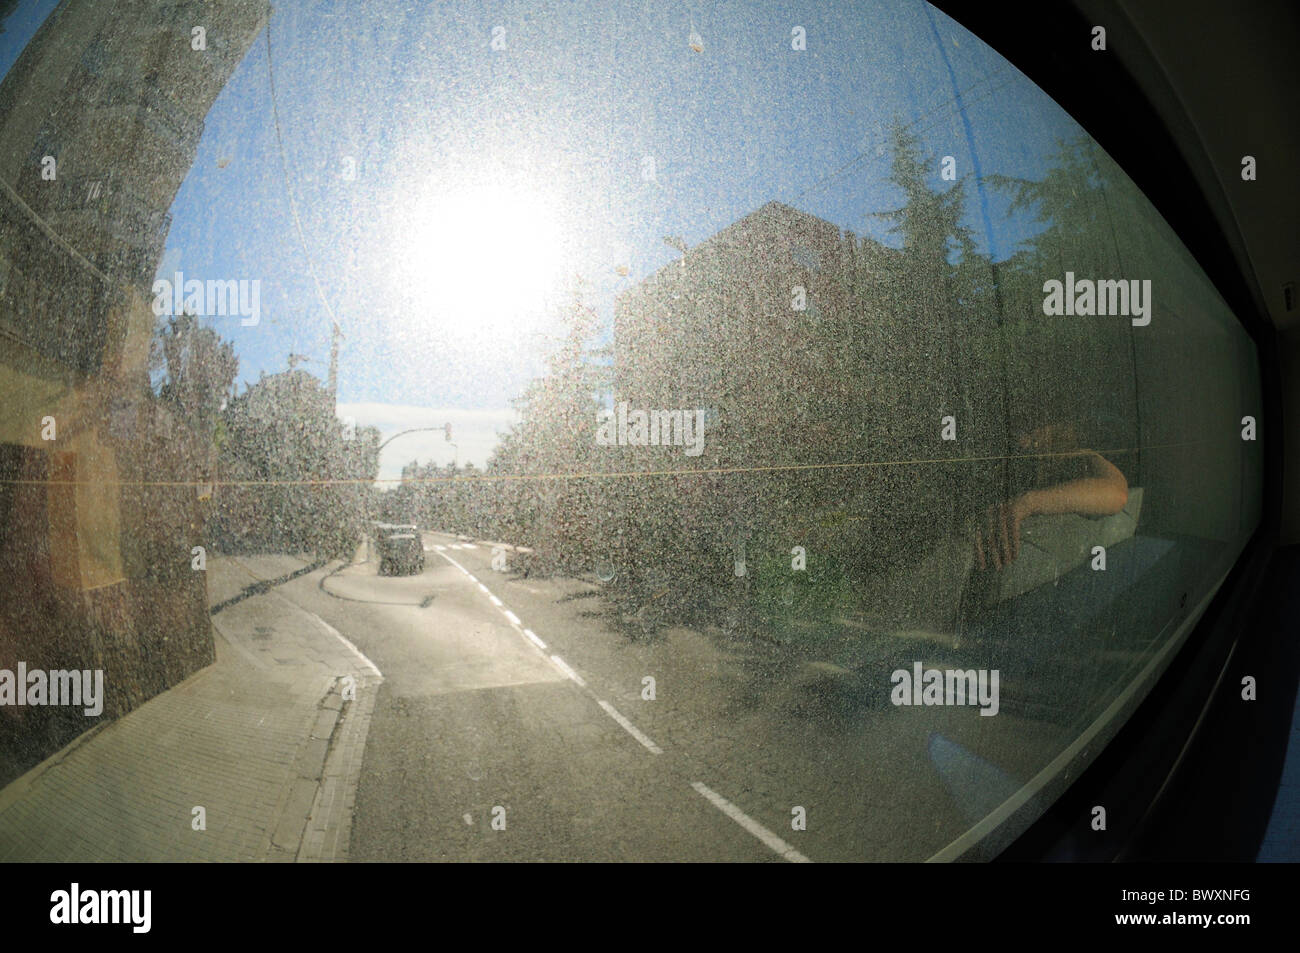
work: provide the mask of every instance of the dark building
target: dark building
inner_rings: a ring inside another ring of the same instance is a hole
[[[0,592],[0,667],[105,669],[105,718],[119,715],[213,660],[204,575],[190,567],[190,547],[201,542],[202,502],[193,487],[159,484],[202,479],[213,449],[151,399],[147,361],[154,327],[150,288],[171,222],[167,211],[193,162],[207,111],[270,15],[266,0],[125,5],[65,0],[49,16],[0,84]],[[11,778],[90,726],[80,712],[7,707],[0,712],[0,782]],[[203,27],[205,50],[193,49],[194,27]]]
[[[615,307],[615,396],[636,406],[659,408],[705,407],[712,440],[706,440],[705,459],[736,462],[755,444],[740,433],[761,426],[773,439],[757,441],[770,447],[782,444],[778,431],[785,426],[815,427],[832,415],[845,413],[862,386],[849,367],[861,345],[863,283],[884,276],[900,253],[774,200],[708,238],[622,296]],[[736,439],[729,444],[719,439],[725,426]]]

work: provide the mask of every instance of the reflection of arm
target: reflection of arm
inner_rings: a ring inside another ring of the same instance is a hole
[[[1011,500],[991,507],[984,514],[983,525],[976,525],[975,544],[977,565],[983,570],[989,563],[999,571],[1015,560],[1019,553],[1022,521],[1030,516],[1074,513],[1091,516],[1105,516],[1120,512],[1128,501],[1128,483],[1121,471],[1094,451],[1080,451],[1088,476],[1028,491]]]
[[[1080,479],[1026,492],[1022,498],[1026,515],[1073,513],[1092,516],[1112,515],[1121,511],[1128,501],[1128,483],[1122,472],[1096,452],[1085,451],[1089,475]]]

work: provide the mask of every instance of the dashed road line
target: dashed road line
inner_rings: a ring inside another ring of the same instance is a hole
[[[721,811],[785,860],[796,863],[812,863],[808,858],[722,796],[699,781],[692,783],[691,787]],[[582,678],[557,654],[551,654],[548,659],[568,677],[581,687],[586,688],[587,692],[610,717],[651,753],[659,756],[664,751],[609,703],[595,696]],[[455,559],[442,552],[443,557],[460,571],[483,592],[502,613],[513,628],[541,650],[546,650],[546,645],[531,629],[523,628],[519,617],[511,611],[482,583]],[[477,548],[466,543],[466,548]]]
[[[664,751],[608,702],[595,696],[582,677],[557,654],[550,654],[547,658],[567,677],[583,688],[612,719],[639,743],[653,754],[659,755]],[[526,638],[544,655],[548,645],[530,629],[523,627],[520,618],[512,611],[506,608],[499,598],[454,558],[443,553],[443,557],[471,581],[491,600],[514,629]]]
[[[611,705],[603,700],[599,700],[600,707],[604,710],[622,727],[653,754],[659,755],[664,752],[649,738],[637,728]]]
[[[550,656],[551,661],[563,672],[574,681],[580,685],[586,687],[586,682],[570,667],[557,655],[554,654]]]
[[[703,784],[697,781],[692,783],[692,787],[724,813],[775,852],[790,862],[799,863],[810,863],[810,860],[765,827],[752,819],[732,803]]]

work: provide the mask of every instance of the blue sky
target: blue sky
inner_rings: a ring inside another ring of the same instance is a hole
[[[3,23],[4,32],[0,34],[0,76],[5,75],[49,14],[58,4],[58,0],[29,0],[18,5]]]
[[[272,103],[266,32],[259,34],[210,111],[194,166],[176,196],[160,276],[259,279],[262,322],[243,328],[235,317],[208,319],[237,345],[243,381],[284,369],[289,352],[306,356],[306,369],[325,376],[333,311],[345,334],[338,373],[340,411],[389,431],[461,416],[459,459],[484,463],[514,397],[539,370],[551,327],[544,308],[517,322],[484,319],[475,301],[531,282],[534,257],[588,280],[588,303],[610,321],[614,296],[678,255],[662,239],[677,234],[693,245],[773,198],[890,243],[873,213],[897,208],[902,197],[888,181],[887,127],[895,115],[913,126],[928,152],[937,157],[952,154],[962,175],[972,170],[972,155],[954,94],[960,92],[982,172],[1040,178],[1057,139],[1076,136],[1079,128],[1027,79],[966,30],[919,2],[813,3],[696,2],[658,3],[489,2],[470,3],[276,2],[269,35],[276,111]],[[487,231],[463,250],[438,238],[444,195],[504,195],[487,213]],[[967,217],[982,247],[1005,257],[1034,227],[1025,217],[1007,221],[1005,198],[988,193],[988,236],[974,188],[968,190]],[[382,462],[386,477],[411,458],[451,460],[442,435],[397,440]],[[50,2],[25,4],[10,20],[5,40],[28,37]],[[807,50],[790,49],[794,26],[806,30]],[[539,207],[556,228],[530,233]],[[504,49],[492,50],[493,27],[504,27]],[[655,182],[643,180],[646,156],[654,157]]]

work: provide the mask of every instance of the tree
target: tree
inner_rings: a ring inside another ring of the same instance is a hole
[[[965,428],[979,415],[970,412],[976,394],[985,392],[969,374],[970,350],[983,327],[996,325],[990,262],[979,254],[971,228],[965,224],[966,177],[942,191],[931,186],[938,166],[934,156],[924,156],[919,138],[896,119],[890,133],[892,155],[890,180],[903,195],[901,207],[873,215],[888,222],[903,246],[878,264],[879,276],[863,275],[859,308],[868,326],[883,329],[861,357],[863,378],[874,381],[870,412],[876,426],[869,439],[877,457],[891,460],[932,459],[955,453],[956,444],[938,441],[940,417],[953,414]],[[962,476],[955,464],[931,463],[885,467],[874,474],[857,503],[868,511],[854,535],[854,551],[845,556],[863,569],[892,562],[927,537],[949,532],[955,513],[938,508],[956,505]]]
[[[368,484],[377,477],[379,434],[376,428],[360,428],[350,440],[334,412],[333,394],[317,378],[299,369],[268,376],[264,375],[229,402],[223,417],[229,437],[222,449],[220,464],[223,480],[233,486],[222,492],[216,519],[217,536],[225,546],[285,552],[308,552],[330,557],[348,557],[365,532],[371,514]]]
[[[547,373],[533,381],[513,404],[520,417],[504,437],[488,463],[487,475],[516,476],[524,479],[491,481],[496,524],[522,533],[524,541],[556,564],[576,569],[591,559],[593,536],[601,534],[595,516],[601,510],[604,487],[587,477],[554,478],[558,474],[590,473],[599,466],[595,438],[600,401],[598,395],[607,385],[608,369],[598,363],[592,344],[600,329],[600,317],[583,302],[581,285],[575,286],[571,301],[559,315],[562,330],[557,346],[548,358]]]
[[[1039,181],[995,175],[988,177],[990,183],[1013,196],[1008,215],[1032,212],[1034,221],[1045,226],[1041,232],[1021,242],[1020,250],[1029,254],[1015,260],[1021,271],[1031,268],[1037,275],[1044,269],[1087,271],[1110,264],[1114,257],[1105,250],[1115,248],[1105,195],[1125,181],[1121,170],[1087,135],[1072,140],[1058,140],[1058,149],[1049,159],[1047,174]]]
[[[927,173],[936,167],[932,157],[922,156],[920,139],[896,118],[890,131],[892,158],[890,179],[903,193],[904,205],[897,209],[873,215],[893,223],[891,232],[901,236],[908,265],[907,273],[919,282],[941,282],[950,275],[949,258],[954,249],[968,252],[974,249],[972,231],[961,222],[964,215],[964,177],[946,191],[932,191],[927,181]]]
[[[172,317],[158,329],[151,343],[150,370],[161,375],[156,397],[197,433],[218,442],[220,414],[231,394],[239,363],[232,343],[221,339],[213,329],[202,327],[191,312]]]
[[[993,184],[1013,197],[1007,215],[1023,215],[1043,228],[1021,242],[1016,254],[1002,266],[1008,317],[1001,341],[1006,354],[1008,401],[1018,419],[1012,429],[1025,430],[1047,423],[1068,420],[1099,444],[1126,445],[1135,437],[1127,426],[1115,426],[1115,414],[1084,411],[1094,405],[1098,393],[1118,398],[1131,394],[1131,327],[1108,317],[1072,317],[1065,321],[1047,318],[1042,313],[1044,278],[1063,279],[1067,270],[1083,277],[1120,277],[1124,271],[1112,218],[1112,204],[1132,204],[1137,190],[1108,155],[1086,133],[1071,140],[1059,140],[1041,181],[991,175]],[[1108,423],[1086,422],[1083,417],[1107,418]]]

